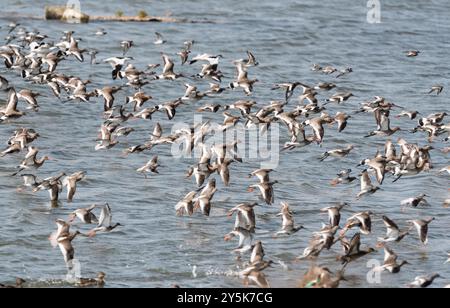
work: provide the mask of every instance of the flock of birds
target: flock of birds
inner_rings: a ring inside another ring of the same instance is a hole
[[[360,199],[378,193],[390,175],[394,182],[408,176],[417,175],[435,168],[432,162],[433,142],[445,143],[449,141],[450,125],[445,123],[447,112],[424,116],[417,110],[406,110],[381,96],[363,103],[351,114],[339,111],[332,116],[328,109],[337,108],[355,96],[350,92],[332,94],[325,102],[320,102],[319,97],[338,87],[336,83],[325,82],[310,86],[301,82],[285,82],[273,85],[273,92],[282,95],[282,99],[266,103],[249,100],[259,80],[251,76],[251,70],[259,64],[254,54],[248,50],[245,58],[234,61],[237,77],[226,86],[221,82],[224,77],[219,65],[224,56],[208,54],[191,55],[196,43],[188,40],[177,54],[180,66],[201,64],[199,73],[192,77],[176,72],[174,56],[162,52],[162,64],[151,64],[142,71],[133,65],[133,57],[129,56],[136,44],[132,41],[116,42],[123,49],[123,54],[98,62],[98,50],[80,48],[82,41],[76,37],[74,32],[65,32],[59,42],[51,43],[47,35],[30,31],[13,22],[8,27],[7,44],[0,47],[0,55],[6,70],[0,77],[0,90],[7,95],[6,103],[0,107],[0,125],[13,125],[16,119],[40,110],[39,98],[42,94],[26,89],[28,83],[42,86],[42,92],[53,96],[56,101],[85,103],[102,98],[104,115],[95,151],[112,150],[122,139],[135,131],[129,120],[152,120],[153,113],[164,112],[169,120],[175,119],[179,106],[193,107],[200,100],[207,101],[199,107],[194,107],[196,112],[222,113],[225,121],[216,127],[209,120],[192,127],[165,134],[160,123],[154,123],[154,129],[147,141],[126,149],[125,155],[152,151],[157,146],[185,143],[187,152],[201,151],[200,159],[187,171],[187,177],[193,177],[197,186],[185,195],[175,207],[176,216],[209,215],[213,209],[218,179],[227,187],[231,183],[230,165],[245,163],[239,153],[239,139],[206,147],[205,138],[215,133],[223,134],[234,129],[237,123],[244,123],[246,128],[256,127],[265,135],[274,122],[284,125],[290,138],[281,151],[291,151],[315,144],[321,146],[325,141],[325,127],[335,125],[339,133],[344,131],[354,117],[374,115],[376,129],[366,134],[366,138],[378,137],[387,139],[385,148],[358,163],[364,169],[359,176],[361,187],[355,198]],[[367,211],[354,213],[341,225],[341,212],[352,205],[343,202],[320,210],[330,216],[321,229],[312,233],[310,243],[298,260],[314,260],[318,262],[322,252],[340,243],[343,252],[336,260],[342,264],[342,269],[333,274],[327,267],[315,265],[301,278],[299,286],[314,288],[338,287],[345,278],[345,270],[353,262],[374,253],[375,248],[361,249],[363,238],[372,233],[372,221],[375,216],[381,218],[387,229],[386,237],[378,239],[376,249],[384,249],[385,255],[384,263],[376,270],[397,273],[409,262],[400,261],[392,247],[416,230],[421,245],[428,244],[428,231],[435,218],[421,217],[400,223],[408,226],[400,229],[399,224],[381,213]],[[235,222],[225,240],[239,239],[239,245],[234,251],[242,257],[250,255],[247,265],[239,274],[245,284],[253,284],[259,287],[270,287],[264,271],[275,263],[265,259],[264,244],[257,240],[256,213],[259,206],[274,205],[277,180],[271,180],[272,169],[260,169],[249,174],[249,178],[256,178],[258,182],[248,187],[249,192],[260,191],[260,202],[250,201],[229,209],[228,216],[235,216]],[[40,136],[37,129],[21,127],[13,132],[0,156],[25,155],[12,176],[23,178],[24,186],[18,190],[49,191],[51,204],[56,207],[64,187],[67,192],[67,202],[73,202],[78,187],[88,175],[84,170],[67,176],[64,172],[41,180],[36,172],[53,158],[46,156],[39,158],[39,148],[34,145]],[[119,223],[113,223],[111,206],[106,203],[75,210],[68,218],[56,220],[57,229],[49,238],[52,245],[60,248],[67,268],[71,271],[75,255],[73,241],[78,237],[93,237],[98,233],[110,232],[123,226]],[[91,82],[57,69],[62,61],[84,61],[88,54],[91,66],[111,64],[111,81],[103,88],[89,89]],[[147,85],[158,82],[169,82],[179,79],[185,81],[185,95],[168,102],[152,104],[155,99],[143,90]],[[418,122],[412,133],[423,133],[428,143],[423,145],[409,143],[405,138],[390,138],[403,129],[391,126],[392,113]],[[305,229],[294,221],[294,213],[287,202],[280,202],[281,228],[274,237],[290,236]],[[338,80],[353,72],[352,68],[341,69],[315,64],[311,69],[314,73],[334,76]],[[243,99],[225,106],[208,102],[230,91],[242,91]],[[348,185],[359,180],[350,169],[344,169],[332,180],[331,185]],[[160,163],[157,155],[136,171],[146,177],[159,173]],[[319,160],[347,157],[354,149],[354,144],[325,152]],[[401,202],[402,207],[428,207],[427,195],[421,194]],[[94,279],[77,278],[76,286],[104,286],[106,274],[102,272]],[[440,275],[431,273],[414,279],[410,286],[428,287]],[[72,225],[77,219],[83,224],[96,225],[87,233],[71,232]],[[23,77],[22,90],[8,81],[6,73]],[[194,83],[204,79],[210,82],[210,89],[202,93]],[[126,101],[117,103],[114,96],[121,91],[127,93]],[[167,41],[157,32],[154,45],[164,45]],[[429,93],[442,94],[444,87],[436,84]],[[449,176],[450,166],[440,168],[439,176]],[[18,277],[16,286],[0,286],[5,287],[26,287],[26,282]],[[408,51],[406,57],[419,57],[420,51]],[[108,35],[103,28],[94,33],[98,37]],[[444,200],[444,206],[450,206],[450,200]],[[448,154],[450,148],[446,147],[442,150]]]

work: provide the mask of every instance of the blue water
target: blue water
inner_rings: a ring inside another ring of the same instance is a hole
[[[66,275],[64,261],[58,249],[53,249],[46,238],[56,229],[55,218],[66,218],[74,209],[108,201],[113,210],[114,220],[126,225],[119,231],[89,239],[80,238],[74,241],[77,259],[81,262],[83,276],[94,276],[97,271],[107,272],[107,287],[168,287],[175,284],[185,287],[241,287],[243,281],[233,274],[243,266],[232,252],[238,242],[223,242],[223,236],[232,230],[234,220],[226,218],[226,211],[241,202],[257,201],[257,195],[245,191],[254,182],[245,176],[260,166],[257,161],[232,164],[231,187],[225,187],[218,181],[219,191],[214,198],[211,217],[176,218],[173,207],[188,192],[196,188],[192,181],[184,178],[184,173],[196,160],[171,158],[169,146],[156,147],[152,152],[124,157],[121,152],[126,148],[146,141],[155,123],[160,121],[167,134],[172,125],[162,113],[155,114],[153,121],[135,121],[128,123],[137,130],[110,151],[95,152],[94,145],[102,119],[103,105],[100,100],[92,104],[62,103],[53,97],[47,88],[25,83],[16,75],[1,68],[0,74],[8,78],[17,89],[29,88],[47,94],[39,99],[40,111],[0,126],[0,141],[5,143],[16,127],[33,127],[43,136],[34,143],[42,153],[54,157],[37,174],[42,178],[61,172],[87,171],[88,178],[80,183],[74,204],[67,204],[64,196],[58,209],[50,209],[47,193],[16,192],[21,180],[9,176],[20,162],[22,154],[0,159],[1,218],[0,231],[0,281],[11,281],[19,275],[35,286],[46,286]],[[422,1],[382,1],[381,24],[368,24],[366,1],[284,1],[280,4],[268,0],[233,1],[108,1],[107,8],[99,1],[82,1],[83,11],[95,15],[111,15],[120,9],[130,16],[143,9],[152,15],[166,15],[193,20],[207,20],[214,23],[93,23],[85,25],[70,25],[57,22],[23,18],[19,16],[42,16],[48,1],[4,0],[4,7],[0,13],[0,37],[6,37],[6,27],[12,19],[29,30],[37,30],[50,36],[49,41],[58,41],[64,30],[74,30],[83,40],[79,47],[99,49],[99,60],[121,55],[120,40],[133,40],[137,45],[128,53],[135,58],[133,64],[142,69],[150,63],[161,63],[160,54],[163,50],[177,60],[175,70],[190,75],[196,74],[200,66],[180,67],[176,54],[187,40],[195,40],[193,55],[206,52],[225,55],[220,68],[225,74],[224,85],[232,81],[234,74],[232,60],[245,57],[245,50],[253,50],[261,66],[250,69],[250,75],[259,78],[252,98],[262,105],[282,97],[282,93],[269,90],[275,82],[298,80],[311,85],[321,81],[337,82],[339,91],[350,90],[357,96],[342,106],[330,106],[330,114],[340,111],[350,112],[376,95],[381,95],[407,109],[417,109],[424,115],[448,110],[448,90],[438,97],[425,94],[432,85],[440,83],[448,87],[449,13],[450,3],[444,0]],[[329,182],[339,170],[354,167],[360,160],[374,155],[385,139],[363,139],[363,135],[376,128],[372,115],[360,115],[354,117],[341,135],[333,128],[326,128],[326,138],[322,148],[314,146],[282,154],[279,166],[271,177],[281,182],[275,187],[276,205],[257,209],[258,228],[256,238],[263,241],[268,259],[279,261],[288,266],[275,265],[265,272],[272,287],[294,287],[309,266],[310,262],[293,262],[308,244],[311,232],[319,230],[326,218],[317,211],[338,201],[349,201],[353,208],[343,212],[344,220],[356,212],[371,209],[378,214],[385,214],[405,226],[405,220],[431,216],[438,218],[430,227],[430,244],[424,248],[414,234],[393,247],[402,260],[407,259],[412,264],[397,275],[383,274],[381,284],[366,283],[368,257],[348,267],[348,281],[341,283],[345,287],[402,287],[419,275],[437,272],[450,279],[450,270],[443,264],[450,246],[448,234],[448,210],[441,205],[449,196],[448,177],[436,175],[436,170],[392,184],[389,177],[379,193],[360,201],[355,200],[360,184],[331,188]],[[92,80],[89,89],[117,84],[110,79],[110,67],[106,64],[91,67],[88,62],[81,64],[73,60],[61,62],[58,71]],[[282,225],[277,216],[280,201],[288,201],[295,212],[295,220],[307,228],[288,238],[274,239],[273,235]],[[184,92],[183,79],[175,82],[155,82],[143,89],[155,98],[149,105],[160,103],[182,96]],[[354,73],[339,80],[309,71],[313,63],[354,68]],[[424,192],[429,194],[432,207],[400,212],[400,201]],[[347,158],[320,163],[318,159],[323,151],[354,143],[357,149]],[[158,154],[162,165],[159,175],[146,180],[134,171]],[[341,251],[337,244],[330,252],[324,252],[317,262],[334,270],[340,266],[334,259]],[[179,108],[175,121],[193,124],[193,112],[202,102]],[[448,166],[448,156],[438,151],[445,146],[437,141],[431,156],[436,169]],[[377,237],[384,235],[385,229],[380,219],[375,218],[373,235],[363,238],[363,244],[374,247]],[[225,105],[244,98],[239,90],[207,101]],[[421,145],[427,144],[424,134],[410,134],[407,130],[396,136]],[[406,119],[393,119],[393,125],[411,129],[417,124]],[[163,33],[168,43],[161,46],[152,45],[155,31]],[[424,53],[414,59],[405,58],[404,51],[418,49]],[[98,28],[104,28],[109,34],[99,38],[94,34]],[[129,92],[121,91],[115,101],[122,103]],[[282,128],[281,145],[289,139],[286,129]],[[370,257],[382,261],[384,256],[381,250]],[[207,90],[207,81],[196,81],[201,90]],[[442,286],[449,280],[441,279],[435,285]],[[211,117],[216,121],[222,121],[219,114]],[[330,93],[324,93],[319,100],[324,101]],[[0,93],[0,101],[6,99],[6,93]],[[90,227],[79,226],[84,232]],[[62,0],[50,4],[65,4]]]

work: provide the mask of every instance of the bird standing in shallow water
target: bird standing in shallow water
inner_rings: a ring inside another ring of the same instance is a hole
[[[9,285],[1,284],[0,282],[0,289],[18,289],[23,288],[23,287],[26,282],[24,279],[20,278],[16,278],[16,281],[15,285]]]
[[[100,288],[104,287],[105,283],[106,283],[105,280],[106,274],[103,272],[99,272],[96,278],[78,278],[76,284],[77,286],[82,287],[100,287]]]

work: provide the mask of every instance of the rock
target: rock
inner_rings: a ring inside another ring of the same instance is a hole
[[[45,16],[46,20],[58,20],[71,23],[88,23],[90,19],[89,15],[85,14],[74,8],[68,8],[64,6],[48,6],[45,10]]]
[[[70,23],[77,23],[100,22],[154,22],[177,23],[196,23],[187,19],[181,18],[176,18],[168,16],[164,17],[150,16],[145,16],[141,14],[137,16],[92,16],[85,14],[81,12],[75,8],[71,7],[57,6],[47,6],[45,9],[45,20],[57,20]]]

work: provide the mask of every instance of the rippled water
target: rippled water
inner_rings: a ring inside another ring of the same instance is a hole
[[[234,222],[226,217],[226,210],[243,201],[256,201],[256,194],[246,193],[246,187],[254,181],[246,179],[246,175],[259,166],[256,161],[232,166],[232,186],[225,189],[220,182],[211,217],[176,218],[173,207],[186,193],[194,188],[194,183],[184,178],[184,172],[195,160],[173,159],[167,146],[157,147],[150,153],[123,157],[122,149],[145,141],[157,120],[168,130],[172,127],[163,114],[157,114],[153,121],[138,121],[131,123],[138,131],[109,152],[95,152],[94,147],[102,114],[102,104],[64,104],[54,99],[48,90],[31,86],[47,95],[39,99],[41,110],[6,125],[0,125],[0,140],[4,143],[16,127],[34,127],[43,136],[34,144],[55,159],[38,171],[41,178],[63,171],[67,173],[85,169],[88,173],[88,179],[80,184],[74,204],[66,204],[64,197],[59,208],[50,210],[46,193],[16,193],[21,180],[9,176],[21,159],[20,155],[2,158],[0,166],[1,207],[0,246],[0,281],[10,281],[18,275],[38,286],[45,286],[65,275],[64,261],[58,249],[52,249],[46,237],[55,229],[54,219],[65,218],[73,209],[107,201],[112,207],[115,220],[126,225],[120,231],[90,239],[75,239],[76,258],[81,261],[83,276],[92,276],[100,270],[108,274],[107,285],[111,287],[167,287],[175,283],[187,287],[239,287],[243,282],[231,274],[240,266],[231,251],[237,244],[223,242],[223,235],[231,230]],[[448,90],[438,97],[424,95],[431,85],[441,83],[448,86],[449,13],[450,3],[444,0],[422,1],[382,1],[382,23],[373,25],[366,22],[367,9],[364,2],[338,1],[289,0],[279,4],[272,1],[170,1],[108,1],[107,8],[97,1],[82,1],[83,9],[88,13],[109,15],[121,9],[128,15],[144,9],[153,15],[171,14],[195,20],[205,18],[216,23],[178,24],[109,23],[82,25],[71,25],[27,19],[16,19],[29,30],[37,29],[58,41],[62,30],[76,30],[76,36],[84,38],[81,47],[100,49],[100,59],[121,54],[119,42],[124,39],[136,41],[137,47],[130,51],[137,67],[160,62],[160,51],[174,55],[187,39],[196,40],[194,53],[207,52],[225,55],[221,69],[227,74],[226,83],[235,75],[231,60],[244,57],[247,49],[253,50],[261,65],[249,71],[261,81],[256,87],[254,97],[260,104],[281,98],[281,94],[268,90],[273,83],[289,80],[299,80],[309,84],[335,79],[309,71],[312,63],[330,64],[340,67],[352,66],[356,72],[338,81],[339,90],[350,90],[358,96],[339,108],[347,112],[354,110],[360,102],[381,95],[408,109],[416,109],[425,114],[448,110]],[[448,210],[442,208],[443,201],[448,197],[448,177],[438,177],[435,170],[394,184],[388,179],[380,192],[359,202],[355,200],[359,185],[331,188],[329,184],[335,173],[344,168],[355,168],[357,162],[374,154],[384,143],[383,139],[362,139],[365,133],[375,128],[372,116],[362,115],[354,118],[342,134],[328,128],[323,148],[313,146],[283,154],[277,172],[271,177],[280,181],[275,190],[277,206],[257,208],[258,224],[257,238],[263,241],[268,258],[287,265],[287,269],[277,265],[266,271],[272,287],[292,287],[308,267],[308,262],[292,262],[308,244],[310,232],[318,230],[326,219],[317,210],[338,201],[352,202],[351,210],[344,213],[345,219],[354,212],[371,209],[401,222],[425,216],[437,217],[430,227],[430,244],[424,248],[413,235],[393,249],[412,264],[396,276],[383,273],[381,286],[402,287],[417,275],[437,272],[450,279],[450,270],[442,265],[450,246],[448,235]],[[94,88],[111,84],[109,65],[92,66],[71,61],[62,62],[58,70],[93,80]],[[288,238],[273,239],[282,222],[275,215],[281,200],[290,202],[297,222],[308,228]],[[20,1],[4,0],[5,5],[0,14],[0,24],[7,26],[9,13],[42,15],[46,1]],[[144,89],[155,98],[154,102],[162,102],[184,95],[183,80],[171,83],[157,81]],[[319,163],[317,158],[326,150],[348,143],[357,144],[357,150],[347,158]],[[348,270],[349,280],[342,285],[371,287],[366,281],[366,258],[351,265]],[[145,180],[134,171],[154,154],[158,154],[162,163],[161,174]],[[401,211],[399,201],[424,192],[430,195],[431,208]],[[385,230],[381,221],[376,219],[373,235],[364,239],[362,243],[373,246],[378,236],[384,235]],[[335,258],[339,250],[337,246],[333,251],[324,253],[318,262],[337,269]],[[175,120],[193,124],[192,106],[181,107]],[[213,100],[225,105],[243,97],[241,91],[235,91]],[[431,153],[435,167],[448,165],[448,157],[437,150]],[[404,132],[400,135],[413,143],[426,144],[424,135]],[[154,31],[162,32],[169,43],[160,47],[152,45]],[[404,50],[420,49],[424,54],[413,60],[404,57]],[[2,70],[18,89],[30,86]],[[99,38],[93,35],[98,27],[104,27],[109,35]],[[415,123],[401,119],[393,122],[407,128],[413,128]],[[175,69],[193,75],[199,67],[180,68],[178,64]],[[381,250],[372,257],[382,262],[383,254]],[[208,83],[199,80],[196,85],[206,90]],[[123,100],[126,93],[122,92],[115,98],[118,103]],[[287,141],[287,133],[284,128],[281,143]],[[329,111],[335,114],[337,107],[331,106]],[[196,277],[192,274],[193,266],[197,266]],[[6,93],[0,93],[0,99],[6,99]],[[7,35],[3,26],[0,34]]]

